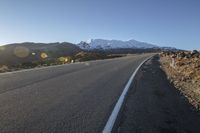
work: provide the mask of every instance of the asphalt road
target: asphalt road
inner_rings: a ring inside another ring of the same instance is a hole
[[[69,132],[72,133],[82,133],[86,132],[90,133],[101,132],[105,125],[111,112],[123,89],[131,75],[140,63],[146,58],[151,55],[136,55],[127,57],[105,60],[93,61],[89,62],[65,65],[41,69],[37,69],[20,72],[4,74],[0,74],[0,133],[63,133]]]

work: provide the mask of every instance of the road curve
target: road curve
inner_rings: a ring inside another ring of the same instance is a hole
[[[102,132],[103,129],[114,106],[118,99],[123,89],[131,75],[140,63],[147,58],[151,56],[150,54],[146,54],[142,55],[138,55],[106,60],[93,61],[82,63],[72,64],[46,68],[42,69],[36,69],[14,73],[0,74],[0,132],[5,133],[64,133],[68,132],[73,133],[80,133],[88,132],[92,133],[97,132]]]

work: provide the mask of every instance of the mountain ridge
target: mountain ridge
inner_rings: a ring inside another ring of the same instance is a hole
[[[89,41],[81,41],[81,42],[77,44],[81,49],[89,50],[96,49],[105,49],[103,50],[112,49],[128,48],[135,49],[139,49],[156,48],[160,48],[160,47],[154,44],[152,44],[144,42],[137,41],[133,39],[126,41],[118,40],[114,40],[98,39],[92,39]]]

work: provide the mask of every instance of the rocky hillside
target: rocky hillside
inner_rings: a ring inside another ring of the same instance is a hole
[[[190,51],[186,52],[182,51],[183,52],[165,52],[161,53],[161,62],[163,66],[164,69],[169,77],[169,78],[174,84],[183,94],[187,96],[191,103],[196,107],[200,109],[200,52],[195,50],[194,51]]]

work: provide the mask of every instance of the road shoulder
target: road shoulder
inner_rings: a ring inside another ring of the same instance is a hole
[[[114,132],[127,133],[137,132],[138,133],[171,133],[200,133],[200,128],[199,124],[200,122],[200,113],[194,110],[194,108],[183,95],[180,94],[176,88],[170,84],[164,72],[161,70],[159,60],[158,62],[158,57],[154,57],[154,58],[146,62],[142,67],[138,73],[133,83],[134,87],[130,88],[124,107],[118,121],[118,125]]]

